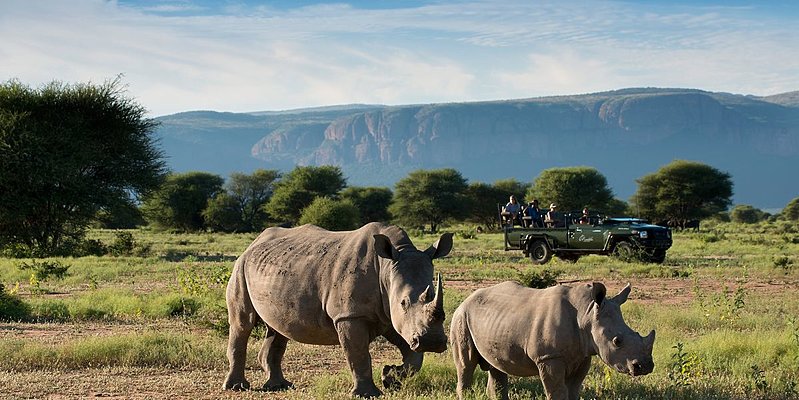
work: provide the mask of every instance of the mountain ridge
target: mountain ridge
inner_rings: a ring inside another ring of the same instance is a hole
[[[596,93],[503,100],[407,105],[348,105],[270,112],[240,113],[189,112],[160,117],[159,133],[174,170],[204,169],[224,175],[261,167],[288,170],[297,165],[339,164],[353,185],[391,185],[412,170],[450,167],[461,171],[470,181],[490,181],[510,177],[529,182],[544,168],[574,165],[592,165],[605,175],[617,196],[626,199],[635,191],[635,180],[678,158],[704,162],[732,174],[736,187],[735,201],[769,208],[780,207],[799,194],[770,181],[797,181],[785,171],[799,169],[799,92],[788,92],[762,97],[682,88],[628,88]],[[202,161],[186,160],[188,154],[199,155]]]

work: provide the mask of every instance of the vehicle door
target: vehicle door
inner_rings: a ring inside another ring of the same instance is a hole
[[[603,230],[601,226],[596,225],[597,221],[593,218],[591,218],[591,223],[587,224],[583,224],[575,223],[570,225],[570,247],[577,249],[584,249],[588,250],[595,249],[602,249],[604,245],[604,239]]]

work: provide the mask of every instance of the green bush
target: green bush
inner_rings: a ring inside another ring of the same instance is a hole
[[[525,273],[522,273],[519,279],[522,284],[528,287],[533,288],[541,289],[557,285],[557,278],[561,276],[564,272],[555,270],[556,271],[545,269],[541,271],[533,271]]]
[[[39,281],[44,281],[52,277],[54,277],[59,280],[64,278],[67,274],[70,265],[65,265],[58,261],[44,261],[38,262],[34,260],[29,263],[25,262],[18,265],[18,268],[22,271],[31,270],[34,277]]]
[[[359,211],[353,203],[347,200],[334,200],[328,197],[318,197],[307,207],[302,212],[300,220],[300,224],[313,224],[328,230],[339,231],[352,230],[358,228],[360,221]]]
[[[30,315],[30,307],[17,296],[14,294],[7,292],[4,285],[0,283],[0,320],[7,321],[21,321],[29,319]]]

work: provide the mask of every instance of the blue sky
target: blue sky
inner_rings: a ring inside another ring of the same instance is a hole
[[[123,73],[129,94],[148,109],[153,116],[189,110],[206,109],[237,112],[286,109],[350,103],[407,104],[508,99],[595,92],[628,87],[686,87],[743,94],[766,95],[799,90],[799,2],[737,1],[358,1],[333,2],[301,1],[121,0],[1,0],[0,11],[0,80],[17,79],[34,87],[53,80],[72,82],[102,82]]]

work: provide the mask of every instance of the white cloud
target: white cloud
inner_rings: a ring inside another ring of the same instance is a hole
[[[673,86],[763,95],[799,89],[799,29],[790,16],[759,8],[673,6],[666,3],[505,2],[479,1],[389,9],[364,10],[345,5],[319,5],[285,10],[263,7],[229,6],[217,14],[190,1],[151,3],[141,9],[102,0],[5,0],[0,3],[0,77],[37,85],[51,80],[100,82],[124,72],[131,94],[155,115],[194,109],[249,111],[359,102],[395,104],[498,99],[587,92],[635,86]]]

